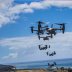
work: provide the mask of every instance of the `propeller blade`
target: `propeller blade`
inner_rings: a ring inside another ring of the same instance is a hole
[[[62,33],[66,32],[65,31],[65,23],[59,24],[60,26],[61,29],[62,27]]]
[[[31,27],[31,31],[33,34],[33,28],[35,27],[31,26],[30,29]]]
[[[48,55],[48,52],[45,53]]]
[[[54,65],[56,65],[56,62],[54,62]]]
[[[48,28],[48,25],[47,25],[44,27]]]
[[[62,28],[62,33],[66,32],[65,31],[65,24],[67,23],[62,23],[58,24],[58,23],[56,24],[61,26],[59,27]]]
[[[44,24],[44,22],[40,21],[36,22],[39,24]]]
[[[53,28],[53,24],[52,23],[51,28]]]
[[[63,34],[65,31],[65,24],[63,24]]]
[[[61,25],[61,26],[65,24],[66,23],[56,23],[57,25]]]
[[[51,38],[53,38],[53,35],[51,33]]]
[[[40,40],[40,36],[38,35],[39,40]]]
[[[45,45],[46,47],[47,49],[47,45]]]
[[[50,49],[50,44],[49,47]]]
[[[40,50],[40,46],[39,44],[39,48]]]

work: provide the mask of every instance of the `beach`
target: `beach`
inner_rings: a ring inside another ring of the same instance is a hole
[[[21,69],[16,70],[16,72],[68,72],[68,69],[65,69],[63,70],[59,68],[59,69],[50,70],[46,69],[33,69],[29,70]]]

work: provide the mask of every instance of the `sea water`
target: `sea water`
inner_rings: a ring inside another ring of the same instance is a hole
[[[53,62],[56,62],[57,66],[56,64],[56,67],[68,67],[66,68],[72,67],[72,59],[59,59],[57,60],[50,60],[38,61],[29,62],[25,62],[13,63],[12,65],[16,66],[17,69],[33,69],[44,68],[48,68],[48,63],[53,64]]]

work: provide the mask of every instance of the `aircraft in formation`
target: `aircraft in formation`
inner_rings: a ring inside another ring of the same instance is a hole
[[[54,24],[52,24],[50,28],[48,25],[44,26],[41,25],[46,23],[39,21],[37,22],[38,24],[37,30],[34,29],[34,26],[31,26],[31,32],[33,33],[35,30],[37,34],[40,41],[40,38],[43,38],[43,40],[49,40],[49,38],[53,38],[53,35],[56,35],[58,30],[62,31],[63,35],[65,31],[65,23],[57,23],[55,24],[60,26],[59,28],[54,28],[53,26]],[[46,37],[42,37],[39,35],[43,35],[45,33],[48,35]]]
[[[41,26],[43,25],[41,24],[44,24],[44,22],[38,21],[37,24],[38,22],[38,26],[37,30],[34,29],[34,26],[29,27],[31,28],[31,29],[32,34],[35,30],[37,33],[38,35],[43,34],[44,34],[44,30],[41,28],[45,28]]]
[[[56,55],[56,52],[54,50],[52,53],[46,52],[47,55],[52,56]]]
[[[39,41],[42,37],[44,39],[42,40],[48,40],[50,39],[48,38],[52,36],[41,37],[40,34],[38,37]]]
[[[41,21],[36,22],[38,23],[37,28],[38,29],[34,29],[34,26],[31,26],[31,32],[33,33],[35,31],[37,33],[39,41],[41,38],[45,41],[45,40],[49,40],[49,38],[54,38],[52,37],[58,33],[56,32],[60,30],[61,32],[62,30],[63,35],[65,31],[65,23],[60,23],[52,24],[50,28],[48,25],[44,25],[45,23]],[[46,50],[47,49],[47,45],[44,46],[46,47],[41,47],[41,45],[39,45],[39,50]],[[50,55],[48,52],[46,54],[50,56],[52,56],[56,54],[55,50],[54,53],[53,51]],[[59,25],[59,28],[54,27],[54,25]],[[40,36],[44,34],[45,34],[47,35],[45,36]]]
[[[45,49],[50,48],[50,44],[49,46],[45,45],[43,48],[41,45],[37,45],[39,46],[39,50],[47,50]]]
[[[56,55],[56,52],[54,50],[52,53],[46,52],[47,55],[52,56]]]
[[[60,28],[53,28],[53,23],[51,27],[52,28],[46,28],[47,33],[49,36],[50,34],[52,39],[54,34],[55,35],[58,33],[55,31],[59,30],[62,31],[63,35],[65,31],[65,23],[60,23],[62,24],[56,24],[60,26]]]
[[[45,23],[41,21],[36,22],[38,23],[37,28],[36,30],[34,26],[29,27],[31,28],[31,32],[34,33],[32,32],[36,32],[36,33],[38,36],[39,41],[41,38],[45,41],[46,40],[50,40],[48,39],[53,38],[53,36],[57,34],[58,31],[61,31],[64,35],[65,29],[65,23],[61,23],[51,24],[51,26],[50,28],[47,24],[46,26]],[[47,50],[47,48],[50,48],[50,44],[49,46],[45,45],[45,46],[38,45],[40,51],[41,50]],[[51,53],[50,54],[48,50],[46,53],[47,56],[52,56],[56,55],[56,52],[54,51]],[[48,63],[48,66],[51,67],[55,66],[56,64],[56,62],[55,62],[52,64]],[[58,28],[54,27],[54,25],[60,26]],[[40,36],[43,35],[44,35],[44,36]],[[46,35],[47,36],[45,36],[45,35]]]
[[[56,64],[57,66],[56,62],[53,62],[53,64],[48,63],[48,66],[51,68],[55,66]]]

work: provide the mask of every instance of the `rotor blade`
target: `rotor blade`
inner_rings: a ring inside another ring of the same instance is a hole
[[[65,31],[65,24],[63,24],[63,34]]]
[[[60,25],[60,28],[62,28],[62,33],[66,32],[65,31],[65,23],[62,23],[57,25]]]
[[[67,23],[62,23],[58,24],[57,22],[57,25],[60,25],[60,30],[62,27],[62,33],[66,32],[65,31],[65,24]]]
[[[47,45],[45,45],[46,47],[47,49]]]
[[[53,35],[51,33],[51,38],[53,38]]]
[[[44,22],[40,21],[36,22],[39,24],[44,24]]]
[[[52,23],[51,28],[53,28],[53,24]]]
[[[56,62],[53,63],[56,65]]]
[[[50,49],[50,44],[49,47]]]
[[[31,27],[31,31],[33,34],[33,28],[35,27],[31,26],[30,29]]]
[[[57,25],[61,25],[61,26],[66,23],[56,23]]]
[[[40,36],[38,35],[39,40],[40,40]]]
[[[39,44],[39,48],[40,50],[40,46]]]
[[[48,28],[48,25],[47,25],[44,27]]]

